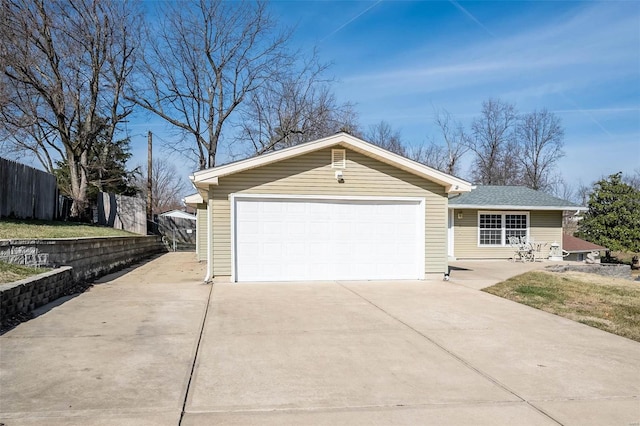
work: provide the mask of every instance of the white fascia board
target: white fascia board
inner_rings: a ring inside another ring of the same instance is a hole
[[[200,204],[204,202],[203,197],[198,193],[194,193],[196,194],[191,194],[187,196],[185,196],[184,201],[185,204],[190,205]]]
[[[206,170],[195,172],[192,180],[197,186],[212,185],[218,185],[218,178],[291,158],[336,145],[340,145],[399,168],[444,186],[447,193],[471,192],[471,183],[439,171],[383,149],[347,134],[341,133],[336,135],[303,144],[289,148]]]
[[[448,209],[466,209],[489,210],[516,210],[539,211],[584,211],[589,210],[585,207],[565,206],[534,206],[512,205],[484,205],[462,204],[449,204]]]
[[[301,155],[321,149],[327,146],[333,145],[338,143],[341,135],[336,135],[310,142],[258,156],[253,157],[228,164],[208,169],[195,172],[193,175],[195,183],[209,183],[210,180],[216,177],[222,177],[243,171],[262,166],[286,159]]]
[[[201,180],[195,180],[193,181],[194,185],[198,188],[208,188],[209,184],[210,185],[218,186],[218,178],[219,177],[215,176],[207,179]]]
[[[341,144],[363,154],[377,159],[385,163],[392,165],[408,172],[439,184],[445,187],[447,193],[459,193],[470,192],[472,188],[472,184],[466,181],[424,165],[412,160],[355,138],[351,138],[350,140],[342,142]]]

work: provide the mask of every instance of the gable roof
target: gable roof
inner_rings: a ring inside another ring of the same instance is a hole
[[[263,166],[337,145],[344,147],[411,173],[444,186],[447,193],[459,193],[471,191],[471,183],[411,160],[407,158],[384,149],[343,132],[335,135],[266,154],[196,172],[190,177],[195,186],[201,188],[206,188],[210,185],[217,185],[220,178]]]
[[[607,250],[607,248],[581,239],[567,234],[563,234],[562,247],[565,251],[574,253]]]
[[[531,189],[523,186],[498,186],[487,185],[474,187],[471,192],[454,197],[449,198],[449,208],[465,208],[508,209],[547,210],[586,210],[586,208],[562,199],[552,196],[540,191]]]
[[[191,220],[196,220],[196,216],[192,214],[179,210],[174,210],[167,212],[160,214],[160,216],[166,217],[170,217],[186,219]]]

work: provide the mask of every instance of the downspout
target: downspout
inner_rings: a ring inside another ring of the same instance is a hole
[[[207,205],[207,266],[206,275],[204,279],[205,283],[209,282],[213,279],[212,244],[213,240],[212,229],[212,200],[208,196]]]

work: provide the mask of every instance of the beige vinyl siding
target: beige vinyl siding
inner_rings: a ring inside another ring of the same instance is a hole
[[[441,273],[447,269],[447,200],[444,187],[351,150],[346,150],[346,167],[343,171],[344,183],[338,183],[335,177],[335,169],[331,167],[331,148],[329,148],[218,179],[219,185],[210,187],[213,207],[213,276],[227,276],[231,274],[231,223],[229,194],[236,193],[298,195],[329,195],[385,197],[425,197],[425,273]]]
[[[504,247],[478,247],[478,210],[454,209],[454,257],[459,258],[511,258],[515,251],[508,245]],[[547,257],[551,243],[555,242],[562,243],[562,211],[529,211],[529,236],[535,241],[548,243],[542,250],[543,257]],[[495,212],[504,212],[497,209]],[[462,218],[458,217],[461,212]],[[480,211],[490,211],[484,209]]]
[[[206,248],[207,240],[207,216],[206,203],[202,203],[196,205],[196,216],[197,220],[196,225],[196,257],[198,261],[206,261],[207,252]]]

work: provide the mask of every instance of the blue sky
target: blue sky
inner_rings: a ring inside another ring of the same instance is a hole
[[[480,112],[482,101],[494,96],[515,104],[522,113],[545,107],[560,116],[565,130],[565,156],[559,164],[563,175],[570,184],[589,183],[603,176],[619,171],[630,173],[640,168],[640,1],[581,2],[577,1],[492,2],[420,1],[278,1],[271,4],[273,13],[286,25],[296,26],[293,44],[303,51],[318,46],[321,59],[333,64],[329,72],[337,79],[334,89],[339,100],[354,102],[363,127],[385,120],[400,131],[405,142],[416,146],[439,136],[432,121],[435,108],[444,108],[466,126]],[[144,163],[146,136],[133,134],[135,162]],[[154,119],[144,124],[162,136],[164,126]],[[180,168],[189,174],[191,167],[186,164]]]

